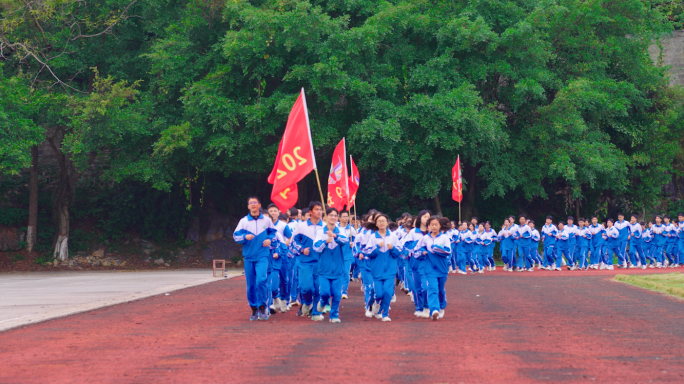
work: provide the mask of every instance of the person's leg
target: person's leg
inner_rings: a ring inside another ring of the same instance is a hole
[[[268,260],[265,258],[263,258],[255,263],[255,274],[256,276],[255,281],[257,288],[257,298],[259,307],[264,306],[266,309],[269,295],[268,293],[269,291],[267,283]]]
[[[344,270],[345,272],[343,277],[342,275],[343,282],[341,294],[346,295],[348,294],[348,289],[350,282],[350,274],[352,262],[352,260],[345,260],[344,265]]]
[[[422,302],[423,294],[420,273],[418,269],[412,269],[413,287],[412,289],[413,293],[415,308],[417,312],[423,311],[423,300]]]
[[[314,284],[313,301],[312,315],[314,316],[322,314],[317,309],[318,305],[316,305],[320,302],[321,302],[319,282],[317,270],[314,266],[314,272],[313,280]],[[324,306],[328,304],[328,302],[325,302],[321,304]]]
[[[447,304],[447,299],[446,295],[445,286],[447,279],[446,275],[445,277],[440,277],[437,279],[438,287],[438,295],[440,310],[444,310],[446,308]]]
[[[321,303],[327,303],[331,298],[333,290],[332,285],[332,280],[324,277],[318,277],[319,282],[318,287],[319,285],[320,298],[321,302],[315,302],[315,306],[325,305]]]
[[[620,243],[618,246],[618,255],[617,253],[618,258],[618,262],[619,266],[626,266],[627,262],[626,247],[626,243]]]
[[[364,290],[364,295],[366,307],[368,309],[371,307],[375,299],[375,293],[373,287],[373,279],[370,270],[363,269],[361,272],[361,277],[363,282]]]
[[[557,269],[561,268],[562,264],[562,260],[565,253],[567,253],[567,250],[563,248],[559,247],[557,247],[554,254],[555,258],[555,268]]]
[[[427,276],[424,271],[421,270],[420,273],[421,283],[422,293],[422,297],[423,309],[427,309],[429,308],[427,295],[428,297],[428,283]]]
[[[569,245],[566,255],[567,263],[568,267],[572,267],[575,265],[574,254],[574,246],[570,245]]]
[[[312,305],[314,302],[314,291],[313,270],[316,265],[301,263],[299,269],[300,274],[299,277],[299,282],[301,290],[302,305]]]
[[[290,281],[290,301],[293,302],[297,300],[300,293],[299,281],[300,269],[300,264],[298,258],[293,258],[294,264],[292,268],[291,276]]]
[[[245,277],[247,288],[247,297],[250,307],[254,308],[258,307],[257,289],[256,280],[256,274],[255,263],[250,261],[245,260],[244,263]]]
[[[339,310],[341,298],[342,285],[344,284],[344,277],[331,280],[331,288],[332,292],[331,293],[332,297],[331,310],[328,318],[332,319],[339,318]]]
[[[389,317],[389,309],[391,300],[394,293],[394,282],[390,279],[386,279],[384,280],[376,281],[376,283],[381,283],[382,287],[381,312],[383,317]]]
[[[273,269],[269,277],[269,287],[270,299],[269,305],[272,305],[274,303],[274,299],[278,298],[280,293],[280,269]]]
[[[439,293],[439,285],[437,277],[429,276],[427,278],[428,298],[427,296],[428,302],[428,306],[430,314],[436,311],[439,312],[440,308]]]

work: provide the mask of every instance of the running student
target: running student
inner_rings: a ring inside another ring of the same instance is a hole
[[[247,297],[252,313],[249,320],[269,320],[269,311],[267,307],[268,297],[268,289],[267,282],[271,243],[275,238],[277,232],[270,219],[261,214],[261,203],[257,197],[250,197],[247,202],[248,204],[249,214],[240,220],[233,234],[234,240],[243,246],[242,250],[247,288]]]
[[[614,226],[614,220],[610,218],[606,220],[607,228],[604,236],[607,242],[606,263],[607,266],[606,269],[613,270],[614,259],[613,254],[615,253],[619,259],[621,258],[620,239],[620,233],[618,228]]]
[[[342,293],[342,299],[348,299],[348,289],[350,281],[350,273],[355,259],[352,247],[353,247],[353,242],[356,237],[356,229],[351,225],[350,220],[349,212],[345,211],[341,211],[339,214],[339,227],[346,238],[349,239],[348,244],[341,249],[344,256],[344,271],[346,272],[343,280]]]
[[[415,218],[414,225],[414,229],[409,232],[403,239],[403,250],[405,255],[409,257],[409,267],[411,271],[413,286],[409,288],[413,293],[413,297],[416,311],[414,313],[415,316],[429,318],[429,309],[427,301],[427,279],[423,269],[421,267],[421,259],[416,247],[419,241],[428,233],[427,222],[431,216],[431,212],[427,210],[422,210]]]
[[[669,268],[674,268],[679,266],[679,263],[676,250],[676,232],[677,228],[670,220],[670,216],[665,214],[664,219],[664,226],[665,224],[664,232],[666,240],[664,248],[664,252],[666,256]]]
[[[379,303],[380,307],[375,317],[387,322],[391,321],[389,314],[390,303],[394,294],[394,278],[396,274],[398,266],[398,261],[401,257],[402,247],[397,236],[388,229],[389,223],[389,217],[381,213],[375,216],[375,222],[372,228],[373,232],[367,242],[363,252],[370,258],[370,267],[374,285],[376,297]]]
[[[641,238],[643,235],[642,227],[640,223],[638,223],[637,215],[633,214],[630,216],[628,241],[629,245],[630,268],[638,268],[646,269],[646,260],[643,248],[642,247],[642,242]]]
[[[448,260],[451,253],[449,237],[444,233],[451,228],[449,219],[442,217],[429,217],[428,224],[429,233],[424,236],[417,245],[418,251],[424,259],[425,266],[424,268],[427,279],[428,297],[428,303],[432,319],[436,320],[444,317],[445,310],[447,303],[445,288],[445,284],[448,277]]]
[[[653,245],[651,250],[652,254],[656,261],[656,268],[663,268],[663,258],[664,250],[666,246],[666,238],[665,227],[662,223],[662,218],[659,214],[655,218],[655,224],[652,228],[653,239]]]
[[[338,217],[338,211],[334,208],[328,208],[326,212],[327,225],[324,228],[324,230],[317,233],[313,249],[319,254],[317,272],[319,281],[320,297],[320,301],[316,303],[318,314],[311,318],[315,321],[322,321],[326,305],[331,299],[329,321],[333,323],[340,323],[339,308],[342,292],[342,287],[345,280],[345,274],[348,279],[349,273],[345,268],[345,258],[343,249],[349,247],[349,239],[340,228],[336,224]]]
[[[299,281],[302,299],[302,306],[296,315],[301,316],[306,316],[310,314],[316,316],[320,314],[315,304],[320,300],[320,293],[318,283],[317,267],[320,254],[313,249],[314,242],[320,232],[324,232],[324,225],[322,219],[323,207],[320,202],[315,201],[310,203],[307,214],[310,215],[310,218],[298,224],[292,243],[294,248],[299,254]]]

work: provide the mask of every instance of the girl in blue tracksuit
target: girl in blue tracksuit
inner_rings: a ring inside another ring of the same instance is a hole
[[[491,222],[486,220],[485,225],[485,232],[484,230],[485,237],[484,242],[486,254],[486,258],[488,270],[493,271],[497,268],[493,257],[494,252],[496,243],[498,240],[497,236],[497,232],[491,228]]]
[[[475,251],[475,260],[478,266],[478,273],[484,273],[484,269],[487,263],[486,258],[486,251],[484,241],[484,225],[479,223],[475,237],[474,247]]]
[[[294,248],[299,254],[299,281],[302,299],[302,306],[296,315],[301,316],[316,316],[320,314],[317,308],[317,304],[320,300],[319,282],[317,272],[317,267],[320,254],[313,249],[315,239],[320,232],[324,232],[323,212],[322,203],[315,201],[310,203],[309,208],[310,218],[305,221],[300,222],[297,227],[291,243]]]
[[[679,266],[679,261],[677,257],[676,246],[676,232],[677,228],[670,220],[669,214],[664,216],[664,221],[666,242],[664,247],[664,251],[667,259],[669,268],[674,268]]]
[[[504,265],[503,269],[506,271],[512,272],[511,258],[511,254],[512,242],[510,231],[510,223],[509,219],[505,219],[501,229],[498,234],[498,239],[500,243],[500,248],[501,258]]]
[[[419,253],[415,252],[417,250],[416,246],[421,239],[427,232],[427,221],[431,216],[431,212],[427,210],[422,210],[415,218],[414,225],[414,229],[409,232],[403,239],[403,251],[409,258],[409,267],[411,271],[413,280],[413,287],[409,288],[413,291],[413,297],[416,311],[414,312],[414,316],[428,318],[429,316],[429,308],[427,302],[427,280],[424,271],[421,267],[421,259]]]
[[[534,221],[530,220],[528,224],[531,229],[531,241],[530,254],[534,262],[536,262],[539,268],[541,268],[543,263],[538,251],[539,249],[539,243],[541,239],[540,232],[536,230]]]
[[[620,232],[618,228],[614,226],[614,220],[610,218],[606,220],[607,227],[605,233],[605,239],[607,242],[607,254],[606,269],[613,270],[614,254],[619,256],[621,251],[620,248]]]
[[[556,256],[555,258],[556,245],[558,233],[558,228],[553,224],[553,220],[552,216],[546,216],[546,224],[542,228],[543,251],[544,259],[544,266],[549,270],[555,268],[551,265],[555,262]]]
[[[579,247],[578,266],[579,270],[588,270],[588,257],[591,239],[591,233],[586,225],[590,223],[586,220],[580,217],[579,224],[580,226],[577,235],[577,246]]]
[[[337,209],[329,207],[326,211],[327,224],[322,231],[318,231],[313,247],[315,251],[319,253],[319,258],[317,268],[319,282],[320,300],[316,303],[319,314],[311,318],[315,321],[323,321],[323,316],[324,308],[331,299],[329,321],[335,323],[339,323],[339,306],[340,304],[345,275],[349,275],[348,270],[345,270],[345,264],[343,248],[349,246],[349,239],[336,223],[339,215]]]
[[[378,310],[379,308],[375,303],[375,293],[372,275],[370,265],[370,258],[362,252],[373,233],[371,228],[374,224],[374,219],[377,212],[375,211],[371,211],[366,218],[362,230],[359,234],[357,244],[358,242],[357,252],[359,261],[358,266],[361,273],[362,285],[364,292],[366,312],[365,313],[366,317],[371,317],[374,315],[373,310]]]
[[[277,311],[286,312],[286,306],[281,305],[285,302],[280,299],[281,291],[281,278],[283,278],[284,261],[288,259],[287,256],[288,248],[285,237],[280,232],[276,232],[276,239],[271,243],[272,251],[272,269],[269,278],[269,285],[271,296],[269,303],[272,314]]]
[[[572,228],[568,226],[563,222],[559,222],[558,227],[559,232],[558,232],[555,249],[555,268],[551,262],[550,266],[552,270],[561,271],[562,260],[564,255],[568,259],[569,247],[568,241],[572,232]]]
[[[458,254],[459,244],[461,243],[460,234],[460,222],[459,225],[453,228],[447,233],[450,239],[451,243],[451,253],[450,260],[453,267],[449,270],[454,274],[458,272],[460,267],[458,263]],[[452,221],[452,227],[455,225]]]
[[[663,266],[664,256],[663,256],[666,243],[666,234],[665,227],[662,223],[662,217],[658,215],[655,218],[655,225],[653,225],[652,230],[653,237],[654,237],[652,249],[652,254],[656,261],[656,268],[662,268]]]
[[[678,213],[678,223],[676,231],[677,245],[677,252],[680,264],[684,263],[684,213]]]
[[[641,247],[644,253],[645,258],[648,260],[648,268],[655,268],[656,261],[652,254],[653,240],[653,235],[652,231],[653,223],[649,221],[647,225],[642,222],[643,233],[641,238],[642,240]]]
[[[467,224],[464,222],[459,225],[458,231],[458,236],[459,240],[456,244],[457,260],[457,267],[458,265],[457,273],[462,274],[467,274],[467,268],[466,264],[467,260],[466,249],[467,244],[466,241],[466,237],[470,237],[467,228]]]
[[[267,282],[268,276],[269,260],[271,256],[271,244],[275,239],[276,230],[270,218],[266,218],[260,211],[261,207],[259,199],[251,196],[248,201],[249,214],[240,220],[234,232],[233,237],[235,242],[242,245],[242,252],[244,260],[245,276],[247,287],[247,297],[252,313],[249,320],[269,320],[269,310],[267,306],[269,299]]]
[[[643,231],[640,223],[638,223],[636,215],[632,214],[630,217],[630,221],[628,227],[629,231],[628,240],[629,246],[630,268],[635,268],[639,267],[646,270],[646,259],[643,250],[641,246],[642,242],[641,238],[643,235]]]
[[[591,220],[591,225],[587,228],[591,236],[590,251],[590,262],[589,268],[595,269],[599,269],[599,263],[602,263],[603,258],[602,255],[603,239],[603,235],[605,228],[598,222],[598,218],[594,215]]]
[[[401,257],[402,247],[398,237],[388,229],[390,218],[384,214],[379,214],[375,216],[375,222],[373,235],[367,241],[363,251],[370,259],[371,272],[373,277],[376,296],[379,302],[380,308],[375,318],[380,318],[384,321],[391,321],[389,314],[390,303],[394,295],[395,277],[398,265],[398,261]]]
[[[451,252],[451,243],[449,237],[444,233],[451,228],[449,220],[443,217],[431,217],[428,222],[428,227],[430,232],[421,239],[418,245],[418,251],[424,259],[425,267],[425,273],[427,277],[428,297],[429,307],[432,319],[435,320],[444,316],[444,312],[447,302],[445,288],[445,284],[448,277],[448,262]]]
[[[466,242],[466,252],[467,262],[470,267],[472,273],[476,273],[479,271],[477,250],[478,252],[477,239],[478,234],[473,223],[468,223],[468,235],[465,240]]]
[[[348,244],[342,248],[345,263],[344,268],[347,272],[344,279],[342,290],[342,299],[348,299],[348,289],[350,281],[350,276],[352,265],[355,259],[352,248],[353,242],[356,236],[356,231],[349,221],[349,212],[343,210],[339,215],[340,219],[339,226],[344,235],[349,239]]]

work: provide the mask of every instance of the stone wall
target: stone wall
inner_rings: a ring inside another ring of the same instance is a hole
[[[649,52],[654,62],[663,66],[670,66],[671,79],[670,82],[671,85],[684,85],[684,30],[674,31],[673,36],[669,36],[662,38],[660,44],[662,47],[662,57],[660,57],[661,53],[661,49],[655,44],[649,48]]]

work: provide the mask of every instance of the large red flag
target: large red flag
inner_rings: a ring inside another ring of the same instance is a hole
[[[348,188],[348,173],[346,163],[346,152],[345,139],[343,138],[338,144],[333,154],[331,166],[328,181],[328,206],[342,210],[345,205],[348,205],[348,197],[349,193]]]
[[[351,176],[348,184],[349,186],[349,197],[350,195],[349,202],[350,200],[349,209],[354,205],[356,197],[356,192],[358,191],[360,183],[359,173],[351,155],[350,156],[350,160]]]
[[[303,88],[290,113],[283,137],[282,137],[274,167],[267,181],[273,185],[271,199],[281,211],[291,208],[296,204],[298,198],[297,183],[313,170],[316,169],[316,164],[314,154],[304,89]]]
[[[452,176],[453,184],[452,195],[452,199],[460,203],[462,200],[463,195],[462,194],[462,178],[460,162],[460,155],[458,155],[456,163],[452,170]]]

